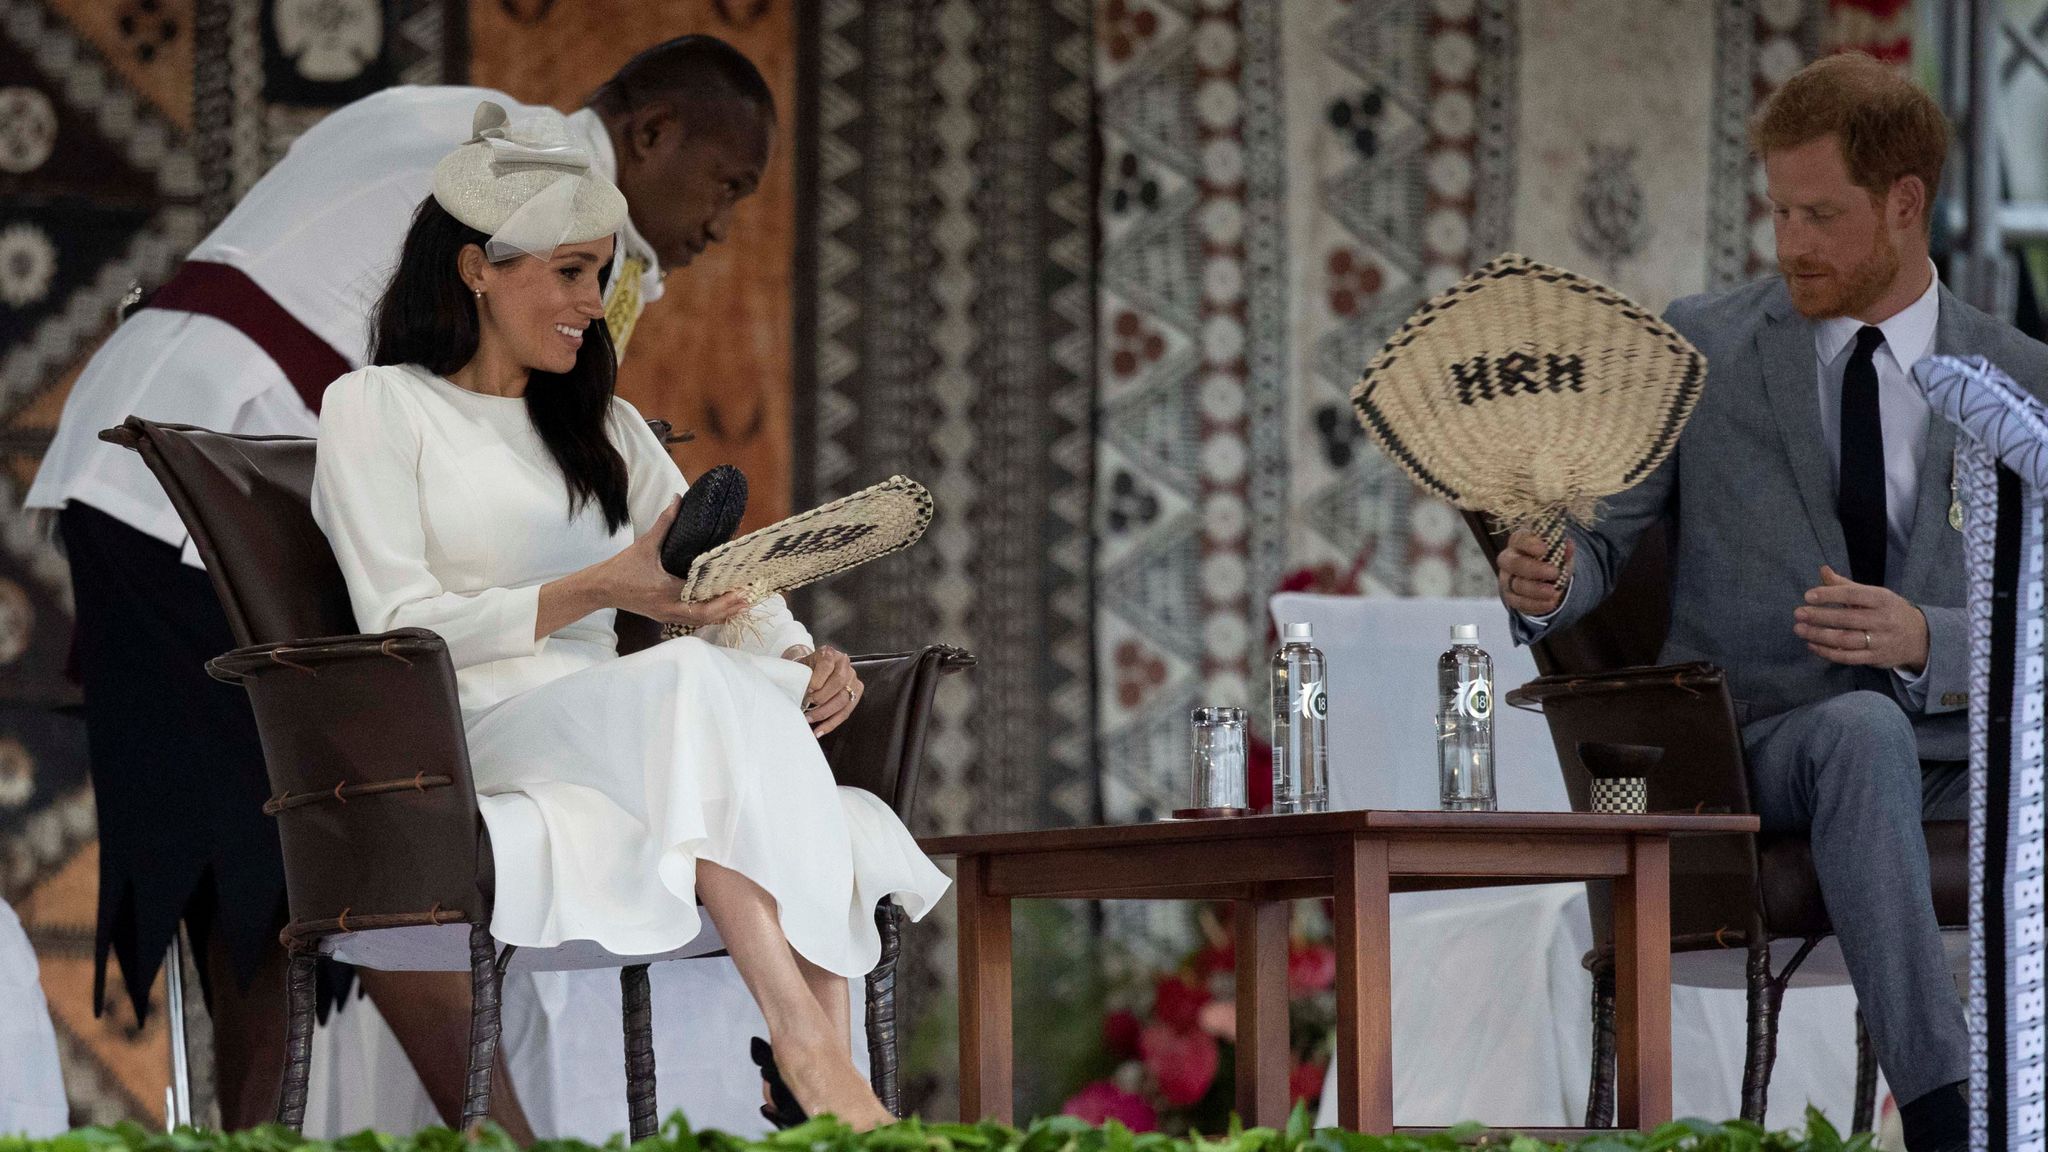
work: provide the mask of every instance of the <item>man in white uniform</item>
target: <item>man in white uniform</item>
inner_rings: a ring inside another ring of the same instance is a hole
[[[102,844],[95,1007],[103,1005],[106,954],[115,950],[138,1017],[179,918],[190,928],[214,1021],[222,1121],[232,1130],[268,1119],[282,1062],[284,886],[275,830],[259,809],[267,791],[259,743],[243,692],[207,679],[202,663],[232,646],[229,631],[178,516],[138,456],[96,438],[131,415],[240,433],[316,435],[319,396],[334,378],[366,363],[370,318],[436,163],[467,136],[479,100],[500,101],[516,118],[531,111],[500,92],[468,87],[397,87],[339,109],[309,130],[93,358],[69,395],[58,430],[25,503],[55,511],[71,565],[77,608],[76,667],[83,684]],[[661,297],[663,276],[724,237],[734,203],[752,193],[767,161],[776,111],[764,80],[743,54],[713,37],[689,36],[651,47],[627,63],[568,121],[572,134],[627,197],[630,215],[608,275],[606,318],[622,356],[642,306]],[[440,1004],[421,987],[380,1005],[445,1116],[459,1112],[467,1005]]]

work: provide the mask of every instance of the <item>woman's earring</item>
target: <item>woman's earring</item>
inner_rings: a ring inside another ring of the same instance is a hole
[[[480,299],[484,295],[484,290],[480,288],[473,289],[475,296]]]

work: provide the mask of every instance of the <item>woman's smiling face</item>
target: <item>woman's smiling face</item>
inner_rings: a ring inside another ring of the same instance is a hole
[[[564,374],[574,367],[590,324],[604,315],[601,273],[611,262],[615,238],[607,236],[589,242],[558,246],[547,261],[527,255],[493,265],[465,251],[466,280],[477,295],[481,349],[491,348],[528,370]]]

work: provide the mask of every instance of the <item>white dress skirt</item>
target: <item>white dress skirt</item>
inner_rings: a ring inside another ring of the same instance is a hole
[[[591,944],[617,957],[655,956],[686,947],[704,927],[695,893],[695,865],[705,860],[744,874],[774,897],[783,929],[795,951],[818,966],[849,978],[867,973],[880,957],[873,909],[892,895],[916,919],[934,906],[948,884],[891,810],[871,793],[837,786],[801,710],[810,670],[780,653],[811,640],[778,597],[763,603],[745,621],[619,657],[609,609],[534,640],[539,585],[619,553],[686,487],[667,452],[628,403],[615,399],[607,430],[628,464],[630,524],[613,533],[593,505],[571,510],[563,477],[529,422],[523,400],[475,394],[419,368],[380,366],[349,373],[329,388],[323,401],[313,512],[334,548],[364,632],[423,626],[443,636],[455,666],[473,774],[496,865],[495,939],[527,949]]]

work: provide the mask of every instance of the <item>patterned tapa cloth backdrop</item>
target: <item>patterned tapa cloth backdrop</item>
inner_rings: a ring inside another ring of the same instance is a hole
[[[981,665],[941,687],[927,751],[917,833],[1074,824],[1097,818],[1090,599],[1094,403],[1091,65],[1090,0],[894,0],[803,4],[806,68],[797,298],[798,506],[808,506],[901,472],[927,485],[935,501],[935,519],[920,545],[800,594],[799,608],[818,635],[851,650],[883,650],[944,640],[976,651]],[[901,986],[925,1053],[907,1086],[907,1101],[944,1113],[952,953],[950,901],[908,933]]]
[[[1589,274],[1656,310],[1679,295],[1738,284],[1773,267],[1768,211],[1744,133],[1756,105],[1819,50],[1828,9],[1798,0],[1155,0],[1102,0],[1097,13],[1095,82],[1101,133],[1096,595],[1100,741],[1106,815],[1134,820],[1178,806],[1188,707],[1199,704],[1261,705],[1268,640],[1265,600],[1289,571],[1320,566],[1339,574],[1334,583],[1370,595],[1486,594],[1492,579],[1455,514],[1418,494],[1394,464],[1364,441],[1346,398],[1368,358],[1422,301],[1504,249]]]
[[[760,64],[785,111],[796,106],[796,5],[776,0],[0,0],[0,490],[0,893],[20,914],[37,952],[76,1121],[160,1120],[169,1059],[162,1013],[140,1031],[119,997],[106,1018],[94,1019],[89,1001],[98,855],[75,691],[65,678],[70,608],[64,561],[18,509],[75,374],[111,326],[114,307],[130,283],[154,285],[304,129],[336,106],[390,83],[477,82],[571,109],[636,47],[685,32],[711,31],[736,43]],[[690,474],[721,461],[740,462],[755,482],[755,524],[789,511],[789,282],[795,202],[794,117],[786,114],[774,165],[735,221],[732,240],[699,260],[638,327],[620,389],[644,410],[699,434],[681,457]],[[202,1111],[206,1106],[206,1029],[194,996]]]
[[[2044,570],[2044,493],[2048,493],[2048,407],[1982,358],[1934,357],[1916,366],[1914,375],[1937,412],[1964,431],[1957,453],[1958,483],[1966,511],[1965,534],[1971,632],[1970,983],[1972,1147],[1976,1149],[2040,1149],[2048,1138],[2048,1092],[2044,1092],[2048,942],[2044,937],[2048,788],[2044,783],[2044,706],[2048,702],[2048,682],[2044,682],[2044,631],[2048,628],[2048,570]]]

